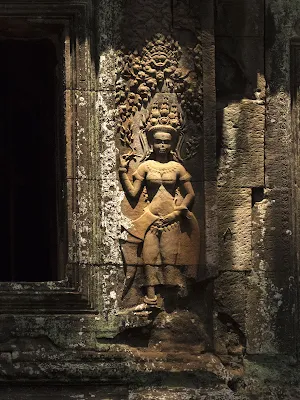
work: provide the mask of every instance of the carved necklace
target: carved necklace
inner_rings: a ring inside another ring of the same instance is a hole
[[[154,172],[158,173],[162,176],[166,173],[171,172],[175,172],[177,168],[177,166],[172,166],[164,167],[161,163],[159,168],[156,168],[150,164],[149,166],[148,164],[148,171],[150,172]]]

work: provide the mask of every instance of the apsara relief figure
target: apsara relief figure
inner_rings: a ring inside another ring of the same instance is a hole
[[[140,216],[132,221],[131,227],[127,229],[127,239],[123,242],[133,245],[126,250],[123,245],[124,260],[127,265],[127,281],[139,276],[137,285],[144,291],[144,302],[149,305],[157,306],[157,290],[160,285],[172,287],[176,287],[181,295],[185,295],[187,291],[187,278],[197,278],[197,273],[200,241],[198,223],[191,210],[195,199],[195,195],[191,181],[191,176],[180,161],[177,149],[180,120],[176,105],[169,105],[166,101],[161,104],[154,103],[143,132],[148,144],[148,150],[141,160],[131,179],[128,174],[128,168],[133,156],[129,155],[122,156],[120,163],[120,179],[126,196],[129,200],[144,201],[145,206]]]

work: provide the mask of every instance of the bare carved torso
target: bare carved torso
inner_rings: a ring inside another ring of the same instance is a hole
[[[148,160],[139,166],[134,176],[137,179],[143,180],[147,189],[148,199],[150,204],[148,208],[154,215],[163,216],[173,212],[176,205],[175,203],[176,195],[176,190],[179,186],[179,181],[188,180],[190,177],[184,167],[179,163],[175,161],[170,161],[166,163],[161,163],[154,160]]]

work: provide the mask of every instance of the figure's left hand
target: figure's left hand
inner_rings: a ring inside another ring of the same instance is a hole
[[[172,223],[176,220],[177,220],[181,213],[181,212],[177,210],[175,211],[171,212],[173,213],[167,214],[167,215],[163,217],[163,225],[168,225]]]

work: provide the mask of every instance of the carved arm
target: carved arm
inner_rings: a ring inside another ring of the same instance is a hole
[[[135,198],[141,191],[143,186],[143,182],[139,180],[134,180],[136,181],[131,182],[126,172],[121,170],[122,171],[119,171],[120,176],[120,180],[125,193],[131,197],[131,198]]]
[[[179,206],[176,206],[173,212],[167,215],[163,218],[163,224],[170,224],[180,216],[186,216],[189,210],[192,206],[194,201],[195,195],[191,182],[187,181],[182,184],[186,194],[182,202]]]
[[[132,182],[130,180],[127,173],[130,160],[123,157],[120,158],[120,163],[119,174],[121,183],[125,194],[133,198],[137,197],[140,193],[143,187],[143,181],[137,179]]]
[[[180,206],[176,207],[175,210],[177,209],[180,210],[186,210],[186,211],[191,209],[193,205],[195,197],[195,194],[192,185],[190,181],[187,181],[183,183],[182,186],[183,187],[185,192],[185,196]]]

